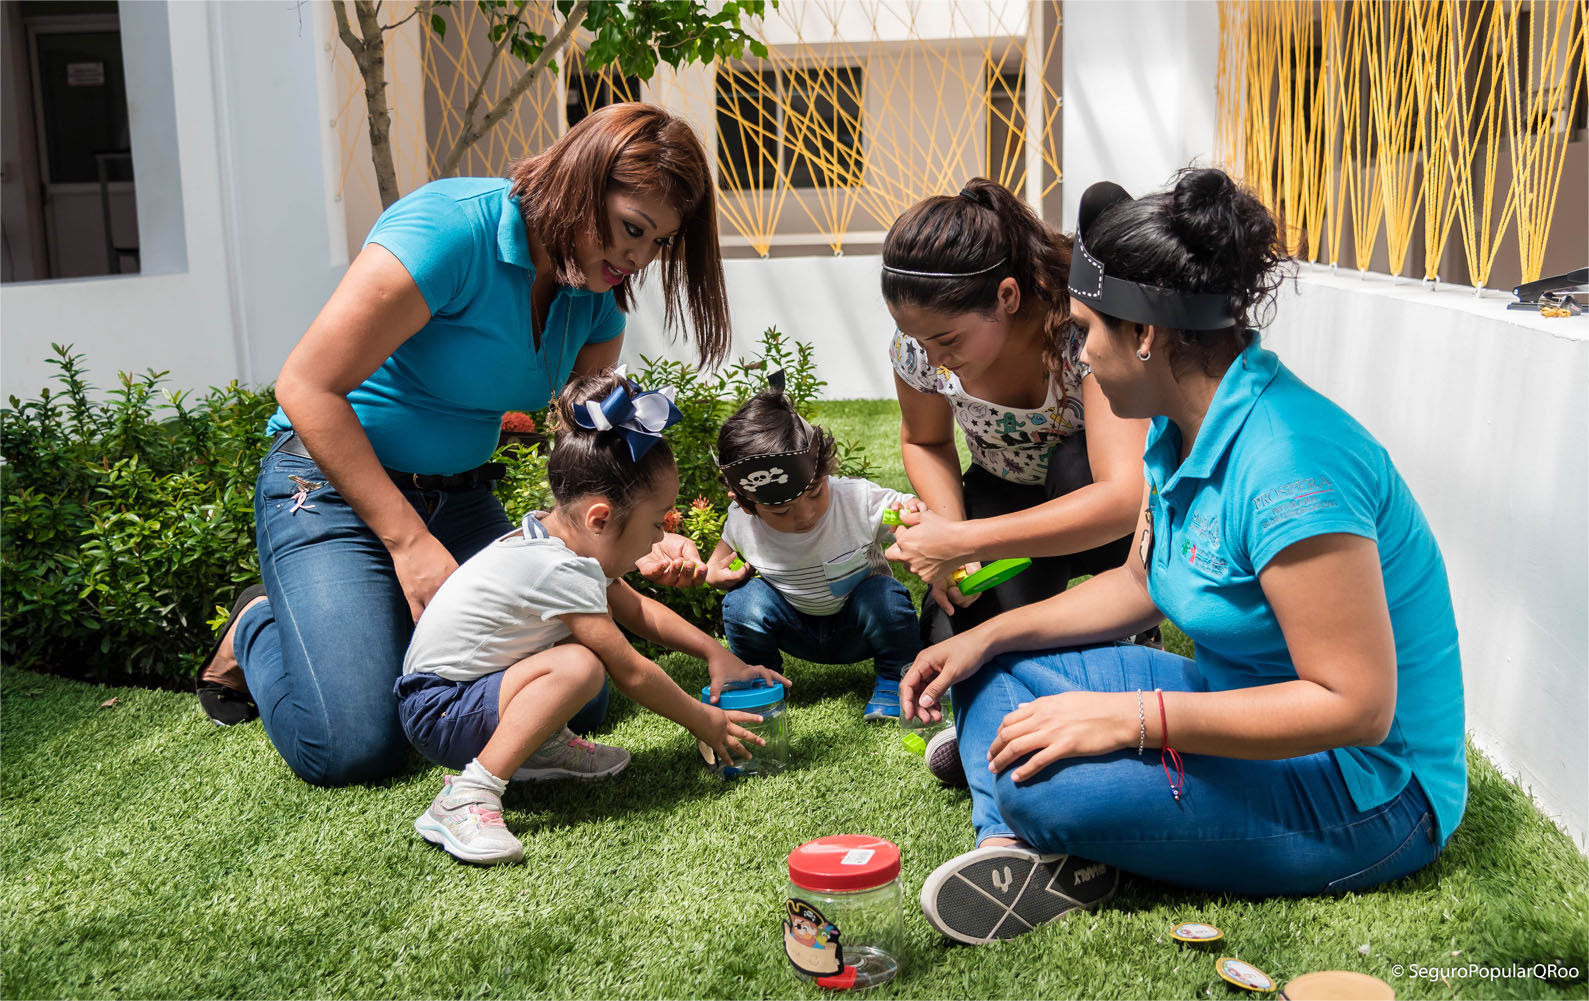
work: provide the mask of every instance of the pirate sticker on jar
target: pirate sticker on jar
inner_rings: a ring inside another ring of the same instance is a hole
[[[837,976],[844,968],[840,929],[807,902],[796,898],[786,900],[786,915],[783,923],[785,952],[795,969],[808,976],[817,977]]]

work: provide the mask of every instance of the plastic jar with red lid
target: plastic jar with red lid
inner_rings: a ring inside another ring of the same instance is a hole
[[[782,922],[786,956],[800,976],[830,990],[869,989],[892,979],[899,973],[903,936],[899,848],[887,840],[863,835],[839,835],[815,839],[796,848],[788,857],[789,878]]]

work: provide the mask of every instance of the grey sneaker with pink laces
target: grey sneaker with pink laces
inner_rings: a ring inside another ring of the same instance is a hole
[[[532,782],[566,779],[592,780],[614,776],[624,770],[630,762],[630,752],[621,748],[599,744],[581,738],[565,726],[561,731],[550,738],[512,775],[511,781]]]
[[[509,832],[502,818],[500,798],[493,792],[469,785],[455,786],[455,776],[445,776],[442,790],[428,809],[415,820],[414,827],[425,840],[438,845],[456,858],[473,864],[486,865],[519,861],[524,853],[521,842]]]

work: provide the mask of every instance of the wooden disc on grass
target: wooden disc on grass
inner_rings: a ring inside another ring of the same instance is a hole
[[[1290,1001],[1394,1001],[1396,994],[1389,984],[1373,976],[1353,971],[1318,971],[1293,978],[1283,987],[1282,996]]]

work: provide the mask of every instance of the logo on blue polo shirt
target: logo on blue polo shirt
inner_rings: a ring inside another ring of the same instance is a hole
[[[1254,511],[1259,515],[1259,530],[1265,530],[1279,523],[1319,511],[1338,507],[1340,503],[1333,484],[1326,476],[1319,475],[1301,479],[1260,493],[1253,500]]]
[[[1223,576],[1229,564],[1221,554],[1221,535],[1217,516],[1202,515],[1194,512],[1189,515],[1185,533],[1180,544],[1180,554],[1190,565],[1211,576]]]

